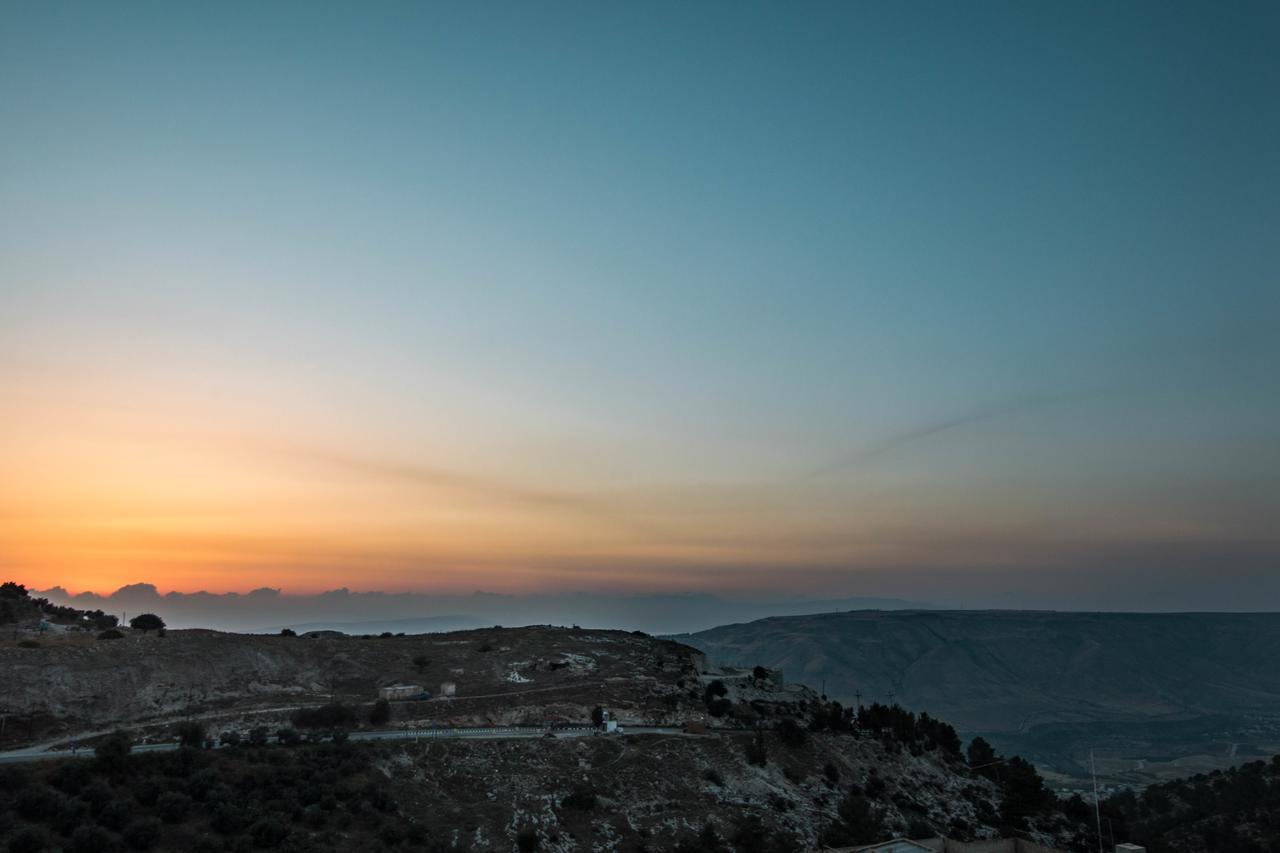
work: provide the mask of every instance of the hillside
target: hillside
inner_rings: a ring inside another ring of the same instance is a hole
[[[1078,847],[1083,831],[1028,767],[1012,761],[1002,775],[970,771],[953,728],[930,717],[878,706],[857,714],[767,670],[708,669],[703,655],[687,645],[634,632],[539,626],[408,636],[253,636],[200,630],[96,632],[81,617],[68,613],[63,623],[22,630],[0,646],[6,720],[4,766],[0,770],[0,835],[15,848],[207,850],[278,849],[631,850],[803,850],[821,843],[863,843],[902,834],[981,838],[1018,832],[1067,850]],[[415,684],[433,695],[375,704],[380,686]],[[141,743],[141,751],[125,755],[111,744]],[[80,757],[52,758],[60,753],[74,744]],[[86,761],[86,745],[102,755]]]
[[[1067,785],[1087,772],[1088,750],[1097,749],[1100,770],[1110,781],[1144,783],[1280,752],[1280,614],[1132,614],[990,611],[855,611],[811,616],[773,618],[676,637],[703,650],[715,661],[777,667],[790,679],[825,687],[827,694],[844,702],[893,701],[950,720],[963,735],[982,734],[999,748],[1031,758]]]
[[[681,704],[699,702],[690,648],[646,635],[542,626],[409,636],[296,636],[231,634],[200,630],[168,631],[165,636],[127,631],[122,639],[101,640],[92,632],[54,630],[25,642],[0,645],[0,669],[7,674],[4,700],[10,718],[0,745],[6,747],[122,726],[166,725],[180,718],[195,717],[233,721],[244,718],[282,719],[296,707],[335,701],[364,706],[374,702],[380,686],[395,683],[417,684],[436,695],[445,681],[455,684],[456,695],[448,700],[404,704],[402,708],[432,722],[471,725],[564,719],[583,720],[595,704],[609,705],[630,720],[657,723],[684,717]]]

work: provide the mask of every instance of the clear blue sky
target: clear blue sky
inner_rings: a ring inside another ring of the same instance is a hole
[[[0,565],[40,586],[105,587],[140,579],[178,588],[247,588],[250,575],[288,587],[738,589],[1091,604],[1114,576],[1137,606],[1152,586],[1180,590],[1160,606],[1280,606],[1280,7],[1273,3],[397,4],[31,3],[0,8],[0,388],[12,403],[0,460],[12,473],[0,491]]]

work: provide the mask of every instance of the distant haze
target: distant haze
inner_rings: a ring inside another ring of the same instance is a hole
[[[73,596],[58,587],[36,593],[83,609],[101,609],[117,615],[155,612],[172,627],[203,627],[247,632],[277,631],[286,626],[299,630],[332,629],[356,634],[389,632],[422,633],[501,625],[509,627],[532,624],[582,625],[666,633],[700,630],[718,625],[775,615],[819,613],[858,608],[900,609],[924,606],[917,602],[872,598],[832,600],[729,601],[710,595],[616,595],[583,593],[539,596],[518,596],[493,594],[447,595],[360,593],[342,589],[315,595],[285,595],[267,587],[243,594],[171,593],[162,595],[151,584],[133,584],[106,596],[85,593]]]

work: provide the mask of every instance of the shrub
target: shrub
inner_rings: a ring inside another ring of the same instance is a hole
[[[561,807],[583,811],[590,811],[594,809],[596,804],[596,795],[591,789],[585,786],[578,786],[568,795],[561,799]]]
[[[279,820],[270,816],[259,820],[250,827],[249,833],[256,847],[272,849],[277,848],[289,834],[289,828]]]
[[[803,747],[807,740],[806,732],[792,719],[786,718],[776,727],[776,732],[783,745],[793,749]]]
[[[125,826],[131,816],[130,804],[122,799],[113,799],[96,810],[96,819],[99,824],[112,830],[119,831]]]
[[[160,630],[165,628],[165,623],[159,616],[149,613],[145,613],[135,617],[129,621],[132,629],[143,631],[144,634],[152,630]]]
[[[47,836],[37,828],[27,827],[19,832],[10,839],[8,847],[9,853],[39,853],[48,849],[49,843]]]
[[[154,818],[144,817],[129,823],[123,831],[123,838],[130,848],[142,851],[149,850],[156,844],[161,834],[161,823]]]
[[[249,743],[253,746],[262,746],[267,744],[269,737],[269,730],[264,726],[259,726],[251,729],[248,736]]]
[[[295,729],[289,728],[283,728],[277,731],[276,736],[279,743],[290,746],[298,744],[301,740],[299,733]]]
[[[522,853],[533,853],[539,849],[540,842],[536,830],[529,828],[524,828],[516,835],[516,842],[518,850]]]
[[[196,721],[189,720],[178,723],[174,728],[174,733],[177,737],[181,746],[187,748],[199,748],[203,745],[205,737],[204,726]]]
[[[766,765],[767,761],[767,752],[763,732],[757,732],[755,736],[748,742],[744,750],[746,758],[749,764],[762,767]]]
[[[340,703],[330,703],[325,705],[313,708],[303,708],[295,711],[291,718],[294,725],[301,728],[319,728],[352,727],[357,723],[358,715],[354,708]]]
[[[192,801],[188,795],[175,791],[167,791],[159,796],[156,801],[156,810],[165,822],[175,824],[183,822],[189,813]]]
[[[21,648],[30,649],[40,648],[40,644],[37,640],[27,639],[18,642],[17,646]]]
[[[709,768],[704,771],[702,775],[705,780],[719,787],[724,787],[724,780],[721,774],[714,768]]]
[[[371,725],[380,726],[387,724],[390,720],[392,715],[390,703],[386,699],[378,698],[371,709],[368,718]]]
[[[833,784],[837,784],[840,779],[840,773],[839,768],[833,763],[829,762],[824,765],[823,772],[826,779]]]
[[[242,737],[239,731],[235,730],[229,730],[221,733],[219,740],[220,744],[225,747],[235,747],[240,745],[242,741]]]
[[[22,791],[14,803],[14,810],[23,817],[29,820],[39,822],[52,817],[57,814],[62,804],[63,798],[53,790],[43,785],[39,785]]]
[[[97,640],[114,640],[123,639],[125,635],[120,631],[114,628],[101,631],[97,636]]]
[[[62,799],[57,813],[51,824],[63,835],[69,835],[77,828],[89,823],[89,808],[85,803],[77,799]]]
[[[83,825],[77,828],[71,835],[69,844],[65,849],[70,853],[102,853],[113,848],[115,839],[110,833],[98,827]]]

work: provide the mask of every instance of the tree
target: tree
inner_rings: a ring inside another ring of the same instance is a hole
[[[777,735],[784,745],[794,749],[804,746],[807,740],[806,732],[796,721],[790,718],[786,718],[776,728]]]
[[[97,635],[97,639],[102,640],[115,640],[124,638],[124,634],[120,631],[114,628],[110,628],[101,632]]]
[[[302,738],[294,728],[282,728],[277,731],[276,735],[279,743],[290,746],[298,744]]]
[[[280,631],[280,636],[285,637],[296,637],[297,635],[295,631],[291,629],[286,627]]]
[[[996,753],[989,743],[979,736],[974,738],[969,745],[967,751],[967,757],[970,768],[975,768],[991,764],[997,760]]]
[[[143,631],[144,634],[152,630],[161,630],[165,628],[165,623],[159,616],[150,613],[146,613],[135,617],[129,621],[132,629]]]
[[[204,726],[196,721],[189,720],[178,723],[173,730],[178,738],[180,745],[185,748],[200,748],[203,744],[205,736]]]
[[[882,822],[876,814],[867,798],[851,789],[838,808],[838,820],[824,833],[823,842],[829,846],[840,846],[868,844],[881,840],[883,836]]]
[[[27,827],[12,837],[8,847],[9,853],[40,853],[48,848],[48,839],[43,832],[34,827]]]
[[[387,724],[390,720],[392,715],[390,703],[386,699],[380,698],[374,703],[368,718],[371,725],[380,726]]]
[[[131,822],[124,828],[123,833],[124,840],[132,849],[141,851],[150,850],[159,839],[161,832],[161,823],[154,818],[144,817]]]
[[[229,730],[221,733],[219,740],[220,744],[225,747],[235,747],[240,745],[242,741],[242,736],[238,730]]]
[[[413,664],[419,672],[423,672],[430,667],[431,661],[426,655],[418,655],[413,658]]]
[[[133,741],[129,733],[122,730],[118,730],[101,740],[95,748],[95,764],[100,771],[110,776],[119,775],[127,768]]]
[[[0,585],[0,599],[19,600],[28,598],[28,592],[24,585],[9,581]]]
[[[605,719],[604,716],[604,709],[598,705],[593,708],[591,716],[593,725],[597,727],[603,727]]]
[[[769,671],[761,665],[756,665],[753,670],[753,678],[758,681],[766,680],[769,676]]]
[[[517,847],[520,853],[533,853],[539,849],[540,841],[539,837],[535,829],[527,827],[520,830],[516,838]]]

